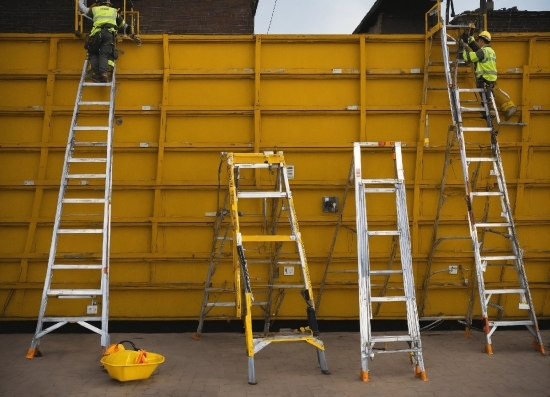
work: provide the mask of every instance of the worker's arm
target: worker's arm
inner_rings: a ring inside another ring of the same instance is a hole
[[[464,50],[463,55],[463,59],[469,62],[477,62],[482,61],[485,57],[484,53],[475,40],[474,37],[470,36],[466,33],[463,33],[462,39],[472,51]]]

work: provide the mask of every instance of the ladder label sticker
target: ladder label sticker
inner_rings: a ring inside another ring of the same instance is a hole
[[[347,108],[347,110],[358,110],[358,105],[348,105]]]
[[[294,179],[294,165],[287,165],[287,175],[288,179]]]
[[[419,68],[412,68],[410,71],[411,74],[419,74],[421,73],[421,69]]]
[[[152,110],[152,106],[147,105],[143,105],[145,106],[142,106],[142,110]]]
[[[34,180],[26,180],[25,182],[24,180],[24,185],[29,186],[35,185],[35,184]]]

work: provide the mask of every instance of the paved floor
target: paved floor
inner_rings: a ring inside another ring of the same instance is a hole
[[[92,334],[49,334],[42,339],[43,358],[25,359],[32,335],[28,334],[0,334],[0,347],[2,354],[0,377],[0,396],[72,396],[76,397],[163,396],[211,397],[274,396],[304,397],[311,396],[498,396],[550,397],[550,355],[543,356],[532,349],[532,338],[528,331],[513,331],[497,330],[493,337],[494,355],[483,354],[485,335],[474,331],[469,339],[460,331],[431,331],[422,334],[426,369],[429,381],[423,382],[414,376],[407,354],[378,354],[370,363],[370,382],[364,383],[359,380],[359,333],[325,333],[320,336],[325,343],[330,375],[321,374],[313,347],[304,343],[279,343],[269,345],[256,355],[257,386],[248,384],[244,334],[220,333],[203,334],[202,340],[197,342],[188,333],[172,334],[111,334],[112,342],[130,339],[139,347],[165,356],[166,360],[149,379],[122,383],[110,378],[101,368],[99,361],[99,336]],[[550,329],[542,331],[546,352],[550,350]]]

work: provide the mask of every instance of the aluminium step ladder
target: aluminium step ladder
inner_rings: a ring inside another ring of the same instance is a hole
[[[369,381],[368,359],[373,359],[375,353],[408,353],[414,366],[415,376],[427,382],[426,372],[424,366],[413,274],[409,221],[407,211],[405,183],[400,142],[355,142],[354,147],[354,165],[359,288],[359,300],[361,347],[361,380]],[[386,305],[405,304],[407,316],[407,334],[395,335],[373,335],[371,327],[373,316],[372,303],[382,303]],[[371,207],[365,195],[381,197],[388,194],[395,194],[395,221],[385,221],[380,225],[368,225],[367,207]],[[385,153],[390,149],[394,162],[395,176],[380,175],[380,171],[384,169],[377,160],[372,167],[363,168],[361,151],[365,148]],[[386,251],[387,245],[394,245],[398,239],[400,266],[397,270],[394,265],[395,251],[390,256],[387,267],[380,269],[380,263],[372,258],[372,247],[375,243],[374,239],[378,239],[378,250]],[[401,279],[392,283],[402,285],[402,288],[383,289],[376,297],[373,293],[372,278],[388,277]],[[409,347],[379,350],[374,347],[376,343],[388,344],[406,342]],[[378,177],[373,179],[373,174]]]
[[[498,132],[489,111],[488,101],[492,102],[493,108],[498,109],[491,92],[476,88],[459,88],[456,70],[452,73],[449,60],[446,25],[442,25],[441,30],[443,56],[445,60],[445,69],[453,127],[459,147],[464,185],[466,193],[467,217],[474,255],[477,286],[480,299],[481,317],[486,338],[485,353],[493,354],[491,337],[498,327],[513,326],[526,326],[534,337],[534,348],[544,354],[544,347],[538,325],[522,257],[523,253],[520,247],[512,213],[497,136]],[[473,145],[467,144],[465,134],[478,146],[483,143],[490,148],[489,154],[482,155],[471,154]],[[510,300],[515,300],[518,304],[518,311],[504,320],[504,305]],[[478,166],[485,183],[473,184],[470,175],[470,169]],[[468,96],[473,94],[480,95],[482,104],[471,105],[472,100]],[[497,310],[497,320],[489,320],[489,308]],[[466,117],[470,113],[483,116],[483,122],[477,117]],[[496,124],[500,123],[498,112],[494,112]],[[474,310],[471,304],[469,311]]]
[[[36,331],[26,358],[41,356],[40,341],[43,336],[68,323],[77,323],[101,336],[101,345],[104,350],[109,346],[108,322],[109,302],[109,262],[111,211],[114,104],[116,65],[113,70],[111,83],[86,82],[86,74],[89,62],[86,58],[81,75],[65,154],[50,251]],[[82,112],[88,113],[91,117],[80,117]],[[83,300],[89,301],[89,305],[79,304]],[[94,326],[92,322],[98,322],[101,326]]]
[[[226,153],[228,175],[230,211],[233,233],[234,269],[237,279],[242,281],[244,296],[244,314],[246,345],[248,358],[248,383],[256,384],[254,360],[255,354],[271,343],[278,342],[305,342],[315,346],[319,365],[323,374],[329,374],[325,356],[323,343],[319,337],[312,288],[303,243],[299,229],[289,184],[287,167],[282,152],[268,152],[264,153]],[[266,302],[268,316],[274,310],[272,301],[275,290],[288,292],[286,299],[291,301],[294,308],[303,298],[306,302],[305,311],[309,326],[304,333],[295,333],[270,335],[266,333],[254,336],[252,328],[253,303],[258,296],[265,295],[264,289],[268,290]],[[271,214],[272,218],[271,224],[259,229],[253,217],[246,214],[251,212],[260,211]],[[256,179],[256,187],[245,185],[246,181]],[[278,221],[281,213],[286,214],[286,222]],[[236,282],[236,286],[240,295],[240,283]],[[267,252],[268,260],[262,260]],[[267,191],[267,181],[271,183]]]

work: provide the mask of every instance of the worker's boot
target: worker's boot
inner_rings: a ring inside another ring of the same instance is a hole
[[[87,71],[86,76],[88,78],[96,82],[100,82],[100,78],[99,74],[92,69],[91,69]]]
[[[516,112],[517,111],[517,107],[515,106],[513,106],[506,110],[505,115],[505,120],[508,121]]]
[[[109,82],[108,81],[108,74],[106,73],[101,73],[100,78],[100,82],[105,83]]]

